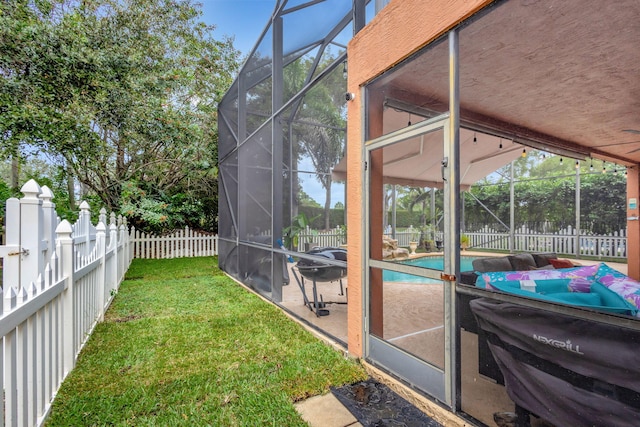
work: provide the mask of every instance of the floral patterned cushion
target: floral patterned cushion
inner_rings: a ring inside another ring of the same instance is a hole
[[[595,275],[598,269],[598,265],[586,266],[563,269],[547,270],[534,270],[506,272],[491,272],[482,274],[482,278],[485,284],[489,284],[493,282],[529,280],[564,279],[570,279],[568,283],[568,289],[573,292],[589,292],[591,283],[595,281]]]
[[[605,264],[550,270],[508,271],[483,273],[481,277],[488,289],[499,289],[511,281],[534,280],[568,279],[567,290],[571,292],[589,293],[593,283],[598,283],[620,296],[628,303],[638,310],[635,314],[640,318],[640,282],[629,277]],[[497,286],[490,286],[494,282]]]
[[[637,308],[640,308],[640,282],[633,279],[602,263],[599,268],[595,276],[597,281],[608,288],[621,296],[628,302]],[[640,317],[640,312],[636,315]]]

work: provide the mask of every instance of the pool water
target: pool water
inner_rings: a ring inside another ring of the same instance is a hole
[[[383,275],[383,280],[386,281],[403,282],[426,283],[433,283],[437,282],[436,280],[399,272],[384,270]],[[436,270],[444,270],[444,257],[430,256],[404,261],[402,262],[403,264],[428,268]],[[472,264],[473,260],[480,257],[474,257],[464,256],[460,258],[460,271],[468,271],[473,270]]]

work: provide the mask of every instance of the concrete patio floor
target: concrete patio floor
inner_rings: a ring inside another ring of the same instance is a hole
[[[385,339],[412,354],[437,366],[442,366],[444,356],[442,291],[440,285],[389,282],[385,294],[385,320],[384,333]],[[283,300],[280,305],[296,320],[337,347],[345,351],[347,339],[347,304],[346,290],[348,283],[346,277],[341,280],[346,295],[341,295],[339,282],[317,282],[318,295],[322,294],[324,301],[337,302],[326,304],[330,315],[318,316],[304,304],[301,289],[291,275],[291,283],[283,289]],[[487,425],[495,425],[492,415],[496,412],[510,412],[514,410],[514,405],[507,395],[506,389],[478,372],[478,338],[476,334],[461,330],[462,410]],[[313,427],[360,426],[354,417],[331,393],[321,396],[316,396],[296,405],[301,415]],[[628,266],[624,263],[606,262],[609,266],[625,274]],[[464,251],[463,256],[501,256],[505,254],[489,254],[485,252]],[[304,288],[308,298],[312,301],[312,283],[305,279]],[[454,421],[449,420],[449,425],[472,426],[467,421],[454,417]],[[573,260],[582,265],[600,264],[598,260]],[[420,395],[407,389],[407,393],[414,394],[413,399],[419,399]],[[419,306],[415,301],[423,301]]]

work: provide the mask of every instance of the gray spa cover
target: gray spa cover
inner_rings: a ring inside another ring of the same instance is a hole
[[[482,298],[469,302],[480,327],[487,333],[490,349],[504,376],[506,389],[510,397],[515,403],[557,426],[640,426],[640,332],[633,330],[579,319],[542,310]]]

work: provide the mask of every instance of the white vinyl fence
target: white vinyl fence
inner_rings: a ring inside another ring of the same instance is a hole
[[[346,244],[346,238],[345,231],[338,226],[334,229],[315,231],[308,227],[299,234],[298,252],[304,252],[307,244],[312,246],[327,247],[339,247]],[[398,247],[409,247],[409,242],[419,237],[420,233],[419,229],[411,227],[401,231],[397,231],[394,236],[389,230],[383,234],[383,236],[398,240]],[[436,232],[436,240],[442,236],[442,232]]]
[[[618,258],[627,259],[627,245],[626,230],[621,230],[611,235],[590,235],[585,232],[580,234],[572,227],[553,233],[541,233],[530,230],[525,226],[514,230],[514,252],[554,252],[559,254],[579,256]],[[477,232],[466,232],[470,239],[470,248],[485,249],[504,251],[510,251],[510,232],[500,232],[488,227],[486,227]]]
[[[186,227],[182,230],[177,230],[169,235],[153,235],[142,232],[131,226],[130,239],[133,256],[136,258],[149,258],[160,259],[186,257],[192,257],[213,256],[218,254],[218,240],[217,235],[198,232]]]
[[[601,257],[627,259],[627,245],[626,230],[621,230],[610,235],[591,235],[584,231],[579,236],[574,227],[570,227],[553,233],[542,233],[528,229],[525,225],[514,230],[514,252],[554,252],[559,254],[602,258]],[[502,251],[510,251],[510,233],[506,231],[498,231],[489,227],[485,227],[479,231],[463,233],[469,237],[469,249],[476,249]],[[305,252],[305,243],[311,243],[316,246],[328,246],[337,247],[345,243],[344,235],[339,228],[323,231],[304,230],[299,237],[298,251]],[[419,236],[419,232],[417,228],[410,227],[402,231],[398,231],[394,234],[385,231],[384,236],[398,240],[398,247],[409,247],[409,242]],[[442,232],[436,231],[434,240],[443,240]]]
[[[108,223],[106,211],[101,211],[99,223],[94,227],[91,223],[88,203],[82,202],[78,222],[58,221],[52,193],[46,186],[40,187],[33,179],[21,188],[24,198],[6,200],[5,243],[0,248],[0,256],[3,260],[3,297],[0,301],[0,334],[5,351],[0,353],[0,378],[4,391],[4,405],[0,405],[0,425],[17,426],[41,425],[62,382],[75,365],[77,356],[116,293],[132,258],[129,245],[129,237],[124,221],[112,214]]]

